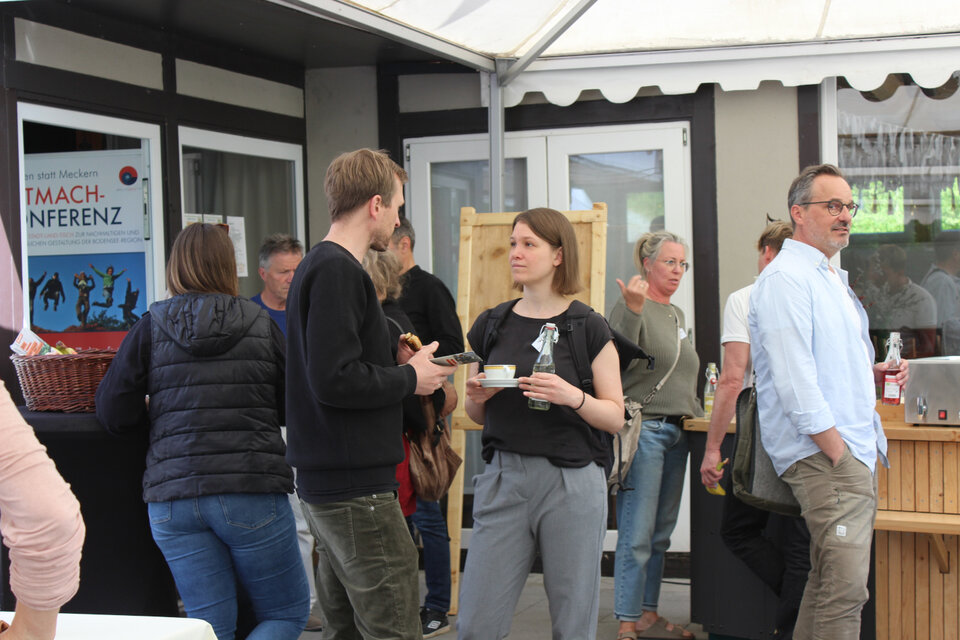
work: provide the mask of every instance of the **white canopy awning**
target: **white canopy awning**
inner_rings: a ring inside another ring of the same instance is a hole
[[[550,43],[524,71],[504,85],[504,106],[516,105],[527,92],[541,92],[553,103],[564,106],[575,101],[582,90],[599,90],[609,101],[624,102],[633,98],[641,87],[657,86],[666,94],[690,93],[704,83],[717,83],[726,90],[754,89],[765,79],[789,85],[816,84],[827,77],[844,76],[855,87],[867,91],[880,85],[889,73],[909,73],[922,87],[940,86],[960,66],[960,3],[956,0],[770,0],[755,3],[738,0],[675,0],[671,3],[636,0],[518,0],[270,0],[279,4],[403,41],[481,71],[500,70],[545,42]],[[586,5],[585,13],[569,20]]]

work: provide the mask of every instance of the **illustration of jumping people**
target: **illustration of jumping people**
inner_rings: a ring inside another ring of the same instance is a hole
[[[44,311],[48,310],[49,301],[53,301],[53,310],[57,311],[59,302],[65,302],[65,295],[61,281],[60,281],[58,272],[55,272],[50,279],[45,284],[40,293],[41,298],[44,303]]]
[[[140,293],[140,289],[132,290],[131,283],[131,278],[126,278],[127,282],[124,302],[117,306],[123,310],[123,319],[128,328],[132,326],[140,317],[133,313]]]
[[[110,308],[113,304],[113,294],[116,278],[118,278],[127,270],[125,269],[115,275],[113,266],[107,266],[106,273],[100,272],[92,263],[88,265],[102,280],[102,291],[105,302],[93,302],[93,305],[105,308]]]
[[[34,306],[37,289],[46,277],[47,273],[46,270],[39,279],[35,280],[31,277],[28,282],[29,286],[29,300],[30,322],[32,327],[34,323]]]
[[[90,311],[89,292],[96,286],[92,276],[88,276],[84,271],[79,274],[74,274],[73,286],[78,289],[78,297],[75,309],[78,320],[83,328],[87,323],[87,317]]]

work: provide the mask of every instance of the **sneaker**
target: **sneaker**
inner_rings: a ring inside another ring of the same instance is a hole
[[[304,631],[309,632],[317,632],[322,631],[323,625],[322,619],[312,614],[309,615]]]
[[[420,611],[420,617],[422,625],[422,634],[424,639],[430,638],[449,632],[451,628],[447,615],[445,613],[422,607]]]

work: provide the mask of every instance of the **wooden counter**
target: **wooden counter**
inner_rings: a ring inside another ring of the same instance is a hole
[[[960,570],[958,566],[960,531],[960,427],[917,426],[904,423],[903,406],[877,405],[888,441],[889,469],[877,465],[878,509],[875,530],[875,587],[872,594],[876,610],[876,640],[925,639],[960,639]],[[709,419],[688,419],[685,430],[705,433]]]
[[[960,531],[960,504],[957,497],[960,484],[960,428],[907,425],[903,421],[903,408],[882,406],[877,408],[881,414],[888,443],[889,469],[878,467],[878,509],[876,525],[875,554],[877,621],[876,636],[878,640],[943,638],[960,639],[960,600],[958,558]]]

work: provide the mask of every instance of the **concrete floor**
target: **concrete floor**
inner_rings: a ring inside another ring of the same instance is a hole
[[[514,620],[509,638],[513,640],[548,640],[550,636],[550,622],[548,605],[541,574],[530,574],[516,609]],[[689,581],[672,579],[664,582],[661,592],[660,607],[660,614],[672,622],[682,625],[695,634],[697,639],[706,640],[708,636],[699,625],[690,623],[690,592]],[[613,614],[613,599],[614,585],[612,577],[604,577],[601,582],[600,609],[597,631],[597,640],[616,640],[618,623]],[[452,639],[456,637],[455,616],[451,616],[451,631],[438,637]],[[319,640],[321,633],[303,633],[299,640]],[[422,570],[420,576],[422,595],[424,592]]]

